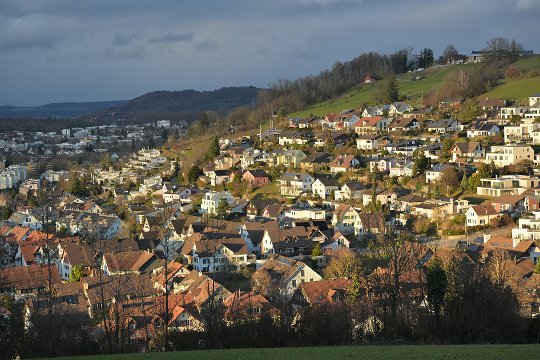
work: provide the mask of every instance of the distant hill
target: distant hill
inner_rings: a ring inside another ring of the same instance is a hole
[[[138,122],[153,121],[161,119],[182,119],[187,121],[191,121],[198,117],[201,112],[208,111],[215,111],[221,114],[226,114],[238,107],[251,105],[256,102],[261,89],[251,86],[247,87],[225,87],[211,91],[197,91],[193,90],[173,91],[157,91],[151,92],[119,105],[93,113],[91,116],[95,118],[111,117],[114,112],[114,119],[122,118],[130,122]]]
[[[40,106],[0,106],[0,117],[7,118],[44,118],[48,117],[67,118],[79,117],[88,114],[101,110],[121,105],[127,103],[127,100],[119,100],[117,101],[89,102],[74,102],[52,103]]]

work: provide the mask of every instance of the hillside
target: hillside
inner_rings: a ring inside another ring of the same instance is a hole
[[[397,359],[434,359],[490,359],[490,360],[515,358],[524,360],[529,359],[535,359],[540,347],[539,345],[434,345],[396,345],[392,346],[346,346],[324,347],[284,348],[266,348],[194,351],[155,353],[122,354],[107,356],[96,356],[70,357],[69,359],[93,360],[98,359],[121,360],[135,359],[140,360],[170,360],[180,358],[185,360],[212,359],[234,360],[253,359],[265,360],[278,359],[312,360],[335,359],[367,359],[374,360]]]
[[[226,87],[211,91],[197,91],[193,90],[173,91],[159,91],[151,92],[131,100],[124,104],[117,106],[92,114],[92,117],[107,117],[114,112],[117,118],[125,118],[129,121],[152,121],[162,119],[175,119],[179,118],[189,121],[195,119],[201,112],[208,111],[215,111],[221,114],[225,114],[237,107],[250,105],[256,102],[260,89],[255,87]]]
[[[95,112],[101,110],[125,104],[128,100],[120,100],[116,101],[90,102],[72,102],[54,103],[38,106],[0,106],[0,117],[9,118],[43,118],[47,117],[68,118],[77,117]]]
[[[464,65],[442,66],[436,67],[425,70],[396,75],[398,82],[400,93],[405,97],[406,101],[416,106],[420,105],[424,94],[437,89],[441,87],[446,76],[450,73],[459,69],[468,70],[473,70],[480,67],[480,64],[462,64]],[[292,117],[306,117],[312,115],[323,116],[328,113],[341,111],[345,109],[357,108],[365,104],[373,104],[373,91],[375,87],[375,83],[358,85],[352,88],[339,97],[327,101],[312,105],[301,111],[290,114],[288,115]],[[524,99],[532,92],[540,90],[540,77],[536,77],[508,81],[504,81],[499,85],[481,96],[500,97],[507,99],[517,100]],[[540,71],[540,56],[537,55],[532,57],[518,60],[513,64],[517,67],[524,73],[537,69]],[[419,80],[412,80],[416,77],[423,77]]]

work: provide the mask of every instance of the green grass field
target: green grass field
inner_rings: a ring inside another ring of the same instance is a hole
[[[461,70],[473,70],[480,67],[482,64],[466,64],[462,65],[447,66],[428,69],[423,71],[396,75],[400,93],[404,96],[407,102],[414,106],[420,105],[424,94],[439,88],[448,74],[454,71]],[[290,117],[306,117],[311,115],[322,116],[332,112],[339,112],[345,109],[356,109],[360,107],[365,103],[369,104],[373,104],[373,90],[376,84],[364,84],[352,88],[339,97],[327,101],[312,105],[301,111],[289,114]],[[532,93],[540,91],[540,77],[524,79],[504,82],[480,97],[498,97],[510,100],[510,99],[517,100],[526,98]],[[540,56],[532,56],[532,57],[521,59],[513,64],[524,73],[534,69],[540,70]],[[413,80],[413,78],[420,75],[425,77],[418,80]]]
[[[283,359],[306,360],[349,359],[383,360],[390,359],[408,360],[467,359],[483,360],[536,359],[540,350],[540,345],[442,345],[438,346],[428,345],[397,345],[395,346],[358,346],[324,347],[287,348],[265,349],[243,349],[154,353],[141,353],[103,356],[72,357],[68,359],[81,359],[88,360],[97,359],[120,360],[171,360],[175,359],[190,360],[210,359],[231,360],[255,359],[260,360],[279,360]]]
[[[526,100],[531,94],[540,92],[540,77],[535,77],[531,78],[527,78],[509,81],[506,81],[501,84],[480,97],[488,97],[499,98],[509,100]]]

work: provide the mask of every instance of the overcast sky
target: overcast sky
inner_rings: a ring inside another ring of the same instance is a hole
[[[415,53],[425,47],[433,48],[436,58],[447,45],[454,44],[461,53],[470,54],[471,50],[483,48],[487,40],[496,36],[514,38],[522,43],[525,48],[540,52],[539,0],[245,0],[0,0],[0,105],[39,105],[51,102],[119,100],[132,98],[153,90],[211,90],[225,86],[255,85],[263,88],[279,78],[291,79],[310,74],[315,74],[338,61],[349,60],[363,52],[374,51],[389,53],[410,45]]]

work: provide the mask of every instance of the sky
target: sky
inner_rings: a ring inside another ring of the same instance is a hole
[[[540,52],[539,25],[540,0],[251,0],[0,0],[0,105],[40,105],[52,102],[121,100],[133,98],[154,90],[212,90],[227,86],[251,86],[266,87],[280,78],[291,79],[320,72],[338,61],[347,61],[365,52],[390,53],[410,46],[415,54],[425,47],[433,48],[436,58],[448,44],[453,44],[463,55],[485,47],[486,41],[497,36],[514,38],[536,53]]]

